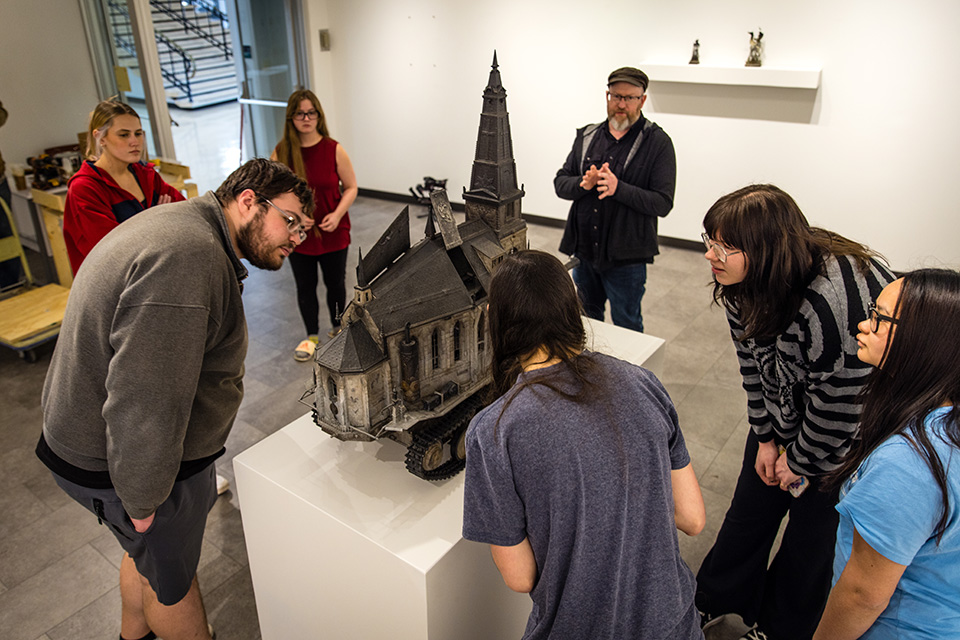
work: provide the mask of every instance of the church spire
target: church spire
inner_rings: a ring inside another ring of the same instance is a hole
[[[509,119],[506,104],[506,92],[502,85],[496,51],[494,52],[488,83],[483,93],[483,104],[469,191],[464,191],[464,196],[467,220],[479,217],[483,219],[500,235],[512,232],[520,222],[520,199],[524,194],[523,188],[518,188]]]
[[[485,91],[485,95],[492,90],[501,90],[505,98],[505,92],[503,92],[502,82],[498,68],[496,50],[494,50],[492,66],[487,87]]]

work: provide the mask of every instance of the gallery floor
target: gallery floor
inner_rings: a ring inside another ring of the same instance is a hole
[[[122,552],[110,533],[90,514],[68,499],[56,486],[32,452],[42,425],[39,399],[53,344],[42,347],[38,363],[28,365],[9,350],[0,349],[0,592],[0,635],[7,640],[77,640],[117,638],[119,627],[119,594],[116,571]],[[707,528],[696,539],[680,535],[684,558],[695,572],[713,541],[732,494],[746,434],[745,402],[734,353],[722,312],[710,303],[709,270],[700,252],[665,247],[650,271],[644,316],[648,333],[667,339],[663,380],[675,403],[707,506]],[[219,472],[233,480],[232,457],[307,412],[297,400],[311,378],[310,365],[293,361],[292,350],[304,334],[296,307],[293,276],[286,265],[278,272],[251,271],[244,293],[250,341],[246,363],[245,396],[224,457],[217,464]],[[199,576],[206,607],[219,640],[257,640],[260,636],[237,498],[233,490],[218,499],[207,526]],[[181,161],[191,165],[201,191],[216,186],[238,159],[236,104],[200,110],[191,118],[185,113],[173,115],[182,125],[175,133]],[[360,198],[351,211],[354,228],[348,275],[348,291],[355,281],[356,247],[369,248],[402,207],[396,203]],[[556,252],[561,230],[532,224],[529,233],[531,247]],[[208,135],[228,142],[207,159],[199,156],[205,150],[188,147]],[[710,639],[737,638],[743,628],[734,621],[710,630]],[[422,238],[423,222],[411,208],[412,241]],[[399,464],[395,473],[408,473]]]
[[[119,594],[116,571],[122,551],[108,531],[58,489],[32,452],[41,427],[40,394],[53,344],[43,347],[38,363],[28,365],[9,350],[0,350],[0,386],[3,390],[3,409],[0,413],[0,628],[7,640],[116,638],[119,627]],[[708,526],[696,539],[680,535],[684,558],[695,572],[712,542],[732,494],[746,432],[745,397],[741,389],[736,360],[721,310],[710,304],[709,271],[699,252],[666,247],[650,271],[644,314],[648,333],[667,339],[663,380],[675,403],[707,504]],[[217,462],[219,472],[233,480],[232,457],[307,411],[297,400],[311,378],[310,365],[295,362],[291,354],[303,331],[296,307],[293,277],[286,265],[278,272],[251,271],[244,293],[250,340],[245,381],[246,394],[224,456]],[[254,640],[260,638],[237,498],[232,491],[219,498],[208,523],[199,575],[207,609],[220,640]],[[370,247],[402,206],[396,203],[360,198],[350,213],[354,226],[354,247]],[[561,230],[532,224],[529,230],[531,247],[555,252]],[[351,254],[348,270],[348,288],[355,282],[356,253]],[[411,215],[414,241],[421,237],[423,220]],[[712,638],[732,637],[718,628]],[[399,464],[395,473],[408,473]]]

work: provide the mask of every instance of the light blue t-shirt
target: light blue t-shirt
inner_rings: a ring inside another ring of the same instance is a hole
[[[949,498],[948,526],[938,546],[933,533],[942,511],[942,495],[927,464],[901,435],[890,437],[867,457],[854,475],[844,483],[837,508],[840,516],[834,564],[834,585],[851,555],[854,528],[872,548],[889,560],[907,566],[887,607],[862,639],[881,640],[904,638],[937,640],[960,637],[960,452],[942,438],[942,420],[950,406],[933,411],[925,422],[925,428],[946,470]]]

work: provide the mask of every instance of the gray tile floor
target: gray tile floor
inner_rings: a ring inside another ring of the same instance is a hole
[[[122,552],[112,536],[87,513],[61,493],[32,452],[42,424],[39,398],[53,346],[46,345],[35,365],[22,362],[12,351],[0,348],[0,636],[3,640],[116,639],[119,627],[118,563]],[[676,405],[707,506],[707,528],[698,538],[680,536],[683,556],[695,572],[713,541],[732,494],[746,434],[745,403],[735,357],[721,310],[710,304],[709,271],[700,252],[665,247],[650,272],[644,314],[648,333],[667,339],[663,380]],[[244,295],[250,341],[246,364],[245,399],[217,470],[233,481],[232,457],[302,415],[307,409],[296,401],[310,378],[309,365],[295,362],[291,352],[304,334],[296,308],[293,278],[286,264],[280,272],[252,271]],[[199,574],[207,610],[221,640],[256,640],[260,635],[237,498],[232,491],[219,499],[208,521]],[[170,110],[178,125],[173,131],[179,161],[190,166],[201,193],[218,185],[239,159],[239,106],[230,103],[195,111]],[[362,197],[352,209],[353,246],[348,265],[348,291],[355,282],[356,247],[369,248],[403,206]],[[531,247],[556,253],[561,230],[532,224],[529,233]],[[737,638],[744,628],[736,619],[709,630],[709,640]],[[424,221],[415,207],[411,209],[412,241],[422,238]]]
[[[116,571],[122,553],[110,533],[87,512],[64,496],[32,453],[43,421],[38,401],[53,345],[42,346],[38,363],[28,365],[9,350],[0,349],[0,387],[3,391],[0,428],[0,636],[9,640],[115,638],[119,628],[119,596]],[[663,382],[675,401],[707,506],[708,523],[704,532],[696,538],[680,537],[685,560],[696,571],[715,536],[732,494],[746,431],[744,394],[740,386],[735,356],[721,311],[710,304],[709,271],[699,252],[666,247],[650,271],[644,316],[649,333],[667,339]],[[310,378],[310,365],[294,362],[291,352],[304,333],[296,309],[293,278],[287,266],[277,272],[252,271],[244,295],[250,337],[245,396],[224,457],[217,464],[219,472],[233,480],[232,457],[302,415],[307,410],[296,401]],[[198,576],[207,608],[220,640],[246,640],[260,637],[237,499],[232,491],[219,498],[208,523]],[[370,247],[401,208],[401,204],[361,198],[350,212],[354,223],[354,247]],[[556,252],[560,229],[530,225],[530,246]],[[737,637],[737,624],[710,631],[713,638]],[[423,221],[410,208],[414,242],[422,235]],[[357,255],[353,250],[348,267],[348,287],[354,286]]]

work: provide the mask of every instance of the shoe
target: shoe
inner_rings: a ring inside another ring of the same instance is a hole
[[[328,337],[333,338],[337,336],[341,331],[341,327],[340,326],[336,326],[331,329],[328,333]]]
[[[230,489],[230,483],[228,479],[220,474],[216,474],[216,478],[217,496],[222,495]]]
[[[303,362],[310,360],[314,354],[319,340],[317,336],[309,336],[299,343],[295,350],[294,356],[296,361]]]
[[[765,632],[761,631],[758,627],[754,627],[746,632],[743,636],[741,636],[740,640],[771,640],[769,636]]]
[[[700,628],[704,631],[714,626],[723,620],[726,614],[722,614],[716,615],[699,611],[700,615]]]

